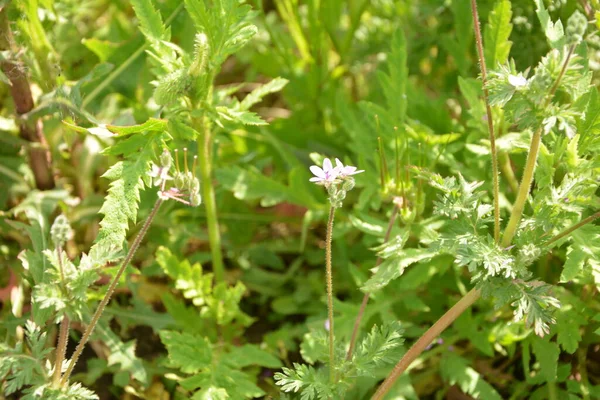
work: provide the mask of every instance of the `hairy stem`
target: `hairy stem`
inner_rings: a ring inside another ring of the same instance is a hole
[[[23,63],[16,59],[11,58],[17,51],[7,15],[7,7],[3,6],[0,10],[0,50],[10,52],[0,63],[0,67],[11,83],[10,90],[15,106],[15,110],[21,138],[29,142],[27,149],[30,167],[33,173],[36,187],[41,190],[47,190],[55,187],[54,177],[52,171],[52,158],[43,131],[43,125],[41,119],[29,122],[19,117],[34,109],[34,101],[26,73],[27,69]]]
[[[136,252],[149,228],[163,201],[160,197],[156,202],[129,250],[125,259],[118,270],[109,287],[105,295],[98,306],[92,318],[85,331],[76,348],[66,371],[61,380],[61,385],[65,385],[68,381],[71,374],[82,352],[98,321],[110,299],[118,283],[120,278]]]
[[[328,307],[329,337],[330,382],[335,383],[335,370],[334,347],[334,330],[333,307],[333,287],[332,268],[331,255],[332,237],[335,209],[333,204],[330,208],[327,228],[326,241],[326,283]]]
[[[391,389],[397,378],[401,376],[415,359],[421,354],[432,341],[436,338],[469,307],[480,297],[480,291],[476,289],[472,289],[451,308],[433,325],[419,338],[396,365],[386,379],[379,387],[371,400],[378,400],[383,399],[387,392]]]
[[[57,345],[55,353],[55,369],[53,375],[53,387],[57,388],[61,386],[61,377],[63,361],[64,361],[67,348],[69,333],[70,321],[66,314],[64,314],[60,325]]]
[[[591,222],[600,217],[600,210],[592,215],[584,219],[578,223],[564,230],[549,240],[546,244],[547,246],[567,236],[577,229]]]
[[[483,88],[483,94],[486,107],[486,114],[490,141],[492,164],[493,186],[494,225],[494,240],[499,243],[500,235],[500,220],[499,197],[499,183],[498,158],[496,146],[492,111],[489,100],[489,93],[487,87],[487,73],[482,40],[476,0],[471,0],[471,7],[474,26],[474,30],[481,73]]]
[[[352,356],[361,322],[371,293],[365,293],[358,313],[355,321],[351,337],[348,352],[347,350],[346,360],[350,360]],[[395,203],[392,211],[385,235],[384,240],[384,244],[388,242],[391,234],[392,229],[395,223],[398,213],[398,207]],[[382,263],[382,258],[378,257],[374,266],[377,267]]]
[[[206,120],[202,119],[196,122],[200,125],[202,135],[201,139],[198,143],[198,152],[200,155],[200,171],[202,182],[203,201],[205,206],[207,224],[214,276],[216,282],[223,282],[225,279],[225,272],[221,244],[221,240],[214,187],[212,179],[213,151],[213,138],[210,126]]]
[[[530,149],[527,158],[525,168],[519,189],[510,218],[504,233],[502,240],[502,247],[507,247],[511,244],[522,216],[532,183],[543,130],[543,126],[541,125],[534,133],[531,140]],[[574,52],[575,46],[570,46],[569,50],[558,77],[551,88],[542,108],[547,108],[559,86],[560,82],[566,71],[570,58]]]

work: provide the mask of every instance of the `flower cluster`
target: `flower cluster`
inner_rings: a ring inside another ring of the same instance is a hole
[[[364,172],[364,170],[357,170],[357,167],[343,164],[340,160],[336,158],[336,166],[334,167],[330,159],[325,158],[323,162],[323,168],[316,165],[311,166],[310,170],[315,176],[310,178],[310,182],[325,186],[328,192],[330,202],[333,207],[341,207],[342,202],[346,195],[347,191],[351,190],[355,184],[353,176],[354,175]]]
[[[179,164],[178,150],[175,150],[176,171],[174,176],[169,175],[172,165],[171,154],[166,150],[160,155],[160,165],[152,165],[152,168],[148,175],[153,178],[153,186],[160,186],[159,197],[163,200],[171,199],[193,207],[198,206],[201,202],[200,187],[200,183],[195,174],[197,160],[197,156],[194,156],[194,161],[191,170],[188,168],[187,155],[187,148],[184,148],[184,169],[181,170]],[[173,181],[174,185],[168,189],[165,189],[167,181]]]

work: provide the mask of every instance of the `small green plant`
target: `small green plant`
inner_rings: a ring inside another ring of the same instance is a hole
[[[0,294],[0,390],[6,398],[43,399],[165,398],[174,399],[331,399],[436,398],[527,399],[600,398],[596,349],[600,324],[600,279],[598,93],[600,54],[598,0],[498,0],[340,1],[141,0],[117,1],[16,0],[0,6]]]

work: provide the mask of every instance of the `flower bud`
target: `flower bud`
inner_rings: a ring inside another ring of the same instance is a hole
[[[186,187],[185,182],[186,184],[185,174],[181,172],[177,172],[175,175],[174,181],[174,185],[177,189],[182,190]]]
[[[201,203],[201,195],[197,192],[192,192],[190,195],[190,202],[191,206],[195,207],[200,205]]]
[[[567,44],[572,45],[576,45],[581,42],[586,31],[588,22],[587,19],[580,11],[576,10],[571,16],[568,20],[566,30],[566,40]]]
[[[194,58],[192,64],[190,65],[189,72],[190,76],[197,77],[203,74],[206,70],[209,54],[210,47],[207,35],[204,33],[198,33],[195,37]]]
[[[168,171],[171,167],[172,163],[172,159],[170,153],[166,150],[160,155],[160,159],[161,167]]]
[[[62,246],[62,244],[71,239],[73,235],[73,232],[70,226],[66,217],[61,214],[55,220],[50,230],[51,236],[52,241],[58,246]]]
[[[349,191],[353,189],[355,185],[355,181],[354,178],[350,177],[347,177],[344,181],[342,186],[342,190],[347,191]]]
[[[169,74],[161,78],[154,93],[154,99],[158,105],[168,105],[176,101],[186,93],[190,82],[190,78],[187,74],[187,71],[180,69]]]

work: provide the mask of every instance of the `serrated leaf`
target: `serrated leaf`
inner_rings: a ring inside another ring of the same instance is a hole
[[[550,382],[556,382],[557,376],[558,360],[560,352],[559,347],[556,343],[534,336],[532,339],[532,349],[539,364],[540,369],[540,373],[545,381]]]
[[[450,352],[446,352],[440,363],[440,371],[443,379],[452,385],[457,384],[463,392],[472,396],[478,399],[493,400],[501,400],[502,398],[494,388],[482,378],[480,374],[468,365],[467,361],[463,358]]]
[[[487,66],[492,69],[499,64],[504,64],[508,59],[512,43],[509,39],[512,29],[511,19],[512,17],[511,2],[508,0],[498,0],[488,18],[488,23],[484,31],[484,53]]]
[[[572,280],[580,274],[583,269],[584,263],[587,257],[586,253],[580,248],[575,246],[571,246],[568,251],[566,260],[563,266],[563,270],[560,278],[560,282],[567,282]]]
[[[280,368],[282,365],[281,361],[277,357],[266,351],[261,349],[258,345],[250,344],[245,344],[247,345],[233,347],[230,352],[224,356],[223,361],[235,368],[241,369],[251,365],[256,365],[268,368]]]
[[[150,163],[154,158],[155,148],[161,144],[164,133],[152,133],[132,135],[105,150],[104,153],[112,155],[123,155],[127,158],[113,165],[103,176],[112,181],[104,202],[99,212],[105,215],[100,224],[101,228],[95,243],[89,253],[93,254],[102,248],[121,249],[126,238],[129,222],[135,222],[137,217],[138,203],[140,199],[140,192],[145,186],[145,179],[147,182]]]
[[[258,126],[263,125],[267,125],[267,123],[259,117],[256,113],[248,111],[240,111],[222,106],[218,106],[216,110],[220,118],[228,122],[239,123],[245,125],[254,125]]]
[[[399,277],[407,267],[413,264],[430,259],[438,254],[437,250],[429,248],[409,248],[400,250],[396,257],[390,258],[383,261],[374,274],[362,287],[361,290],[368,292],[373,292],[379,290],[387,285],[391,281]]]
[[[390,114],[394,125],[400,127],[404,124],[407,106],[406,87],[408,79],[407,54],[407,50],[406,39],[402,27],[397,28],[392,37],[390,54],[388,55],[387,68],[387,74],[382,73],[378,74],[379,80],[385,96]]]
[[[171,364],[186,373],[194,373],[210,366],[212,358],[212,346],[206,337],[187,333],[181,333],[173,331],[161,331],[159,334],[161,340],[166,347],[169,355],[169,360]]]
[[[239,106],[239,110],[248,110],[254,105],[261,101],[265,96],[269,94],[278,92],[286,86],[289,81],[286,79],[278,77],[252,91],[251,93],[246,96]]]
[[[142,124],[136,125],[123,126],[111,125],[105,125],[106,129],[115,134],[119,137],[125,137],[136,133],[160,131],[166,131],[168,120],[151,118]]]
[[[170,38],[164,25],[160,13],[155,8],[150,0],[132,0],[131,2],[136,15],[140,24],[140,31],[147,37],[157,41],[160,40],[169,40]]]
[[[203,274],[202,267],[198,263],[191,265],[188,260],[179,261],[171,252],[168,248],[161,246],[156,253],[156,260],[166,274],[175,281],[175,287],[182,292],[185,298],[191,299],[194,305],[199,306],[206,304],[206,298],[212,293],[212,282],[213,278],[212,274]]]
[[[369,334],[360,342],[352,359],[352,365],[356,368],[359,375],[366,376],[374,376],[373,373],[376,368],[385,365],[395,363],[399,358],[402,349],[401,347],[404,342],[402,335],[404,330],[398,321],[384,323],[381,327],[374,326]]]
[[[560,48],[564,42],[564,32],[562,23],[559,19],[555,24],[552,20],[549,14],[544,5],[544,0],[535,0],[536,8],[536,13],[537,15],[543,30],[552,48]]]

